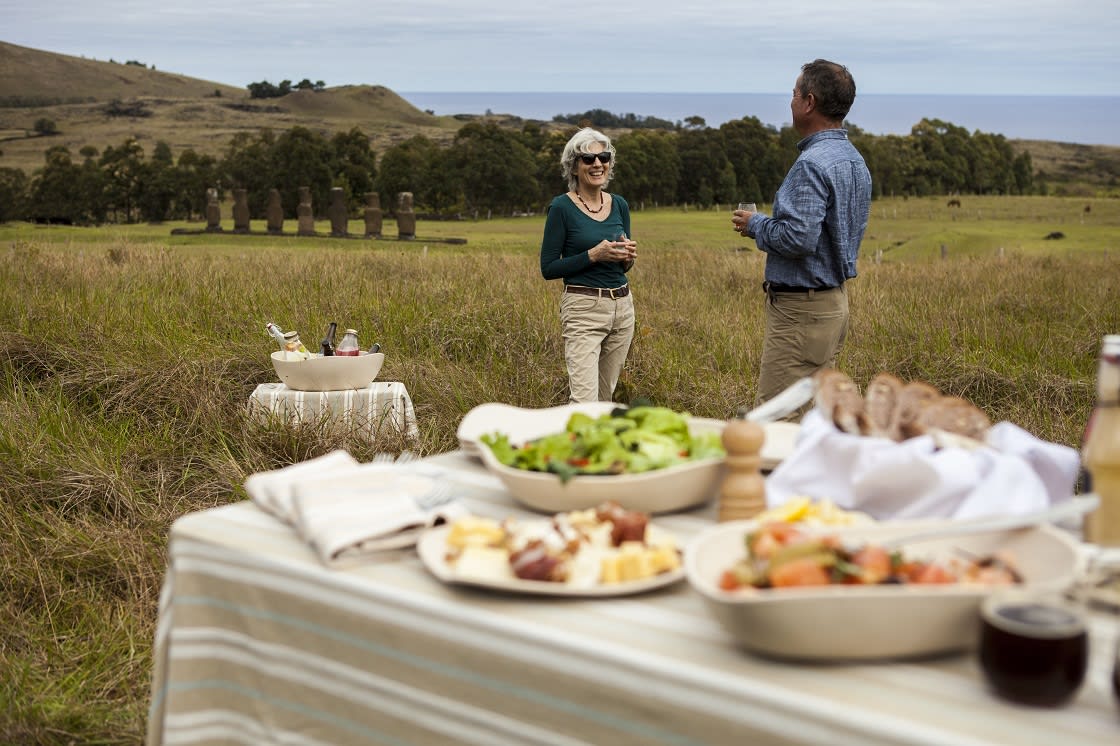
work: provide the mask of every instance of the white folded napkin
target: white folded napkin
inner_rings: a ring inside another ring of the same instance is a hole
[[[294,526],[296,519],[293,486],[303,479],[313,479],[331,474],[337,470],[353,467],[359,464],[347,451],[337,450],[328,454],[275,470],[254,473],[247,478],[244,485],[253,502],[266,511],[284,522]]]
[[[815,408],[805,415],[795,449],[766,479],[767,504],[773,508],[796,496],[828,498],[844,509],[863,511],[879,519],[970,518],[984,515],[1027,513],[1072,498],[1080,460],[1076,449],[1043,441],[1007,421],[993,425],[984,446],[976,448],[946,446],[930,434],[897,443],[886,439],[851,435],[840,431]]]
[[[250,476],[245,487],[255,502],[293,527],[327,565],[336,568],[355,565],[377,552],[413,546],[425,529],[454,519],[469,512],[454,497],[440,470],[419,462],[403,464],[383,463],[359,464],[350,458],[349,463],[333,454],[272,472]],[[440,499],[439,505],[425,502]]]

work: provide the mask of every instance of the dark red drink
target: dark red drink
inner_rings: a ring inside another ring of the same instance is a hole
[[[1034,599],[1026,595],[1006,596],[997,593],[982,605],[979,650],[979,662],[990,686],[998,694],[1008,699],[1025,704],[1054,707],[1067,703],[1079,689],[1085,677],[1088,663],[1088,636],[1084,619],[1075,609],[1058,601]]]

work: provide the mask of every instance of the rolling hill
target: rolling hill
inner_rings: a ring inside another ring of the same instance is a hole
[[[200,153],[220,156],[231,137],[239,132],[256,132],[265,127],[281,132],[295,126],[304,126],[328,135],[358,127],[370,137],[375,151],[420,133],[440,142],[450,140],[463,122],[455,117],[435,117],[416,108],[392,91],[382,86],[344,86],[318,91],[297,91],[277,99],[250,99],[248,90],[155,70],[136,64],[96,61],[0,43],[0,167],[15,167],[29,173],[42,165],[44,150],[55,145],[68,146],[74,159],[87,144],[100,151],[135,136],[148,153],[158,140],[168,142],[176,156],[188,147]],[[36,121],[51,119],[58,133],[46,137],[36,132]]]

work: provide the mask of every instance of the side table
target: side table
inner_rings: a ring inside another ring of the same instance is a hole
[[[289,389],[283,382],[264,383],[257,386],[250,398],[249,406],[251,415],[280,417],[296,423],[314,421],[324,417],[365,430],[371,439],[385,429],[414,439],[419,436],[413,403],[403,382],[373,381],[364,389],[332,391],[300,391]]]

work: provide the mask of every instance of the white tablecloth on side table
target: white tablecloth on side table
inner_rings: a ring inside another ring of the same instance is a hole
[[[282,383],[265,383],[257,386],[250,398],[250,408],[253,413],[279,416],[299,422],[311,422],[325,416],[348,425],[355,425],[368,432],[371,438],[382,432],[397,432],[413,438],[419,436],[413,404],[405,385],[401,382],[375,381],[364,389],[332,391],[299,391],[291,389]]]

